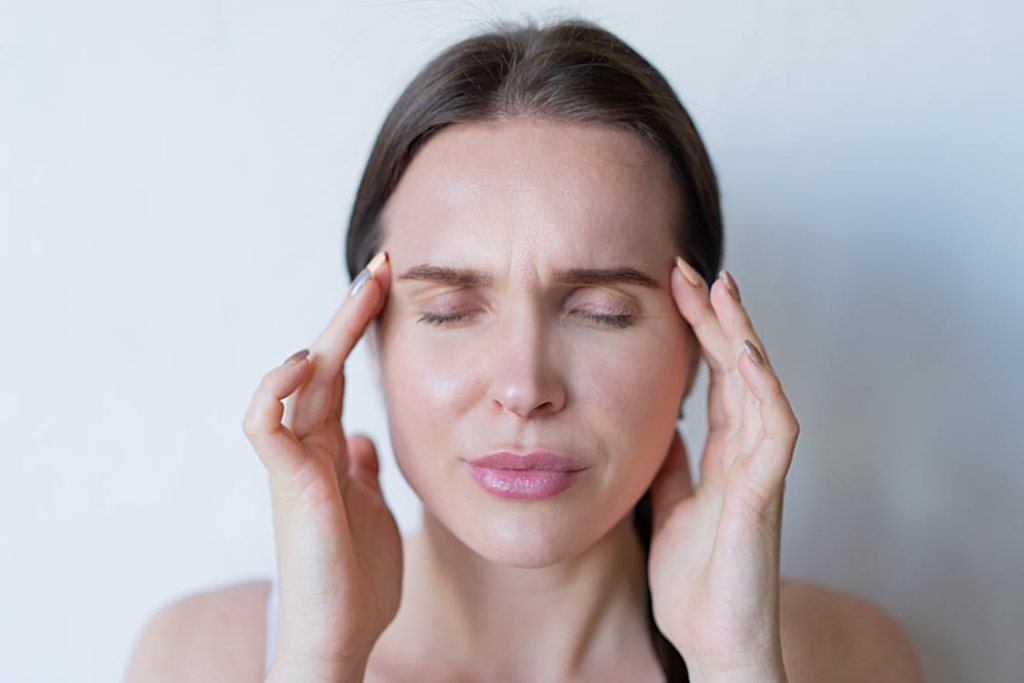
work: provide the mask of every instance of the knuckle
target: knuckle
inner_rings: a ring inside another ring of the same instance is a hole
[[[266,432],[264,421],[260,419],[262,417],[252,407],[242,420],[242,431],[250,441],[254,440],[263,436]]]
[[[787,442],[795,442],[799,436],[800,430],[799,423],[792,417],[787,423],[785,427],[782,431],[783,437]]]
[[[258,429],[252,417],[248,415],[242,420],[242,430],[246,437],[251,440],[257,437],[259,433]]]
[[[242,430],[245,435],[251,439],[262,435],[264,431],[260,417],[259,410],[264,395],[270,391],[268,387],[272,371],[262,378],[253,395],[246,413],[242,421]]]
[[[703,335],[705,330],[707,330],[711,323],[711,316],[707,314],[702,310],[696,316],[692,323],[692,327],[695,333],[699,337]]]

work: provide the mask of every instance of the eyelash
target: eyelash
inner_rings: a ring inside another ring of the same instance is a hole
[[[603,315],[583,312],[581,315],[586,318],[595,320],[606,325],[622,329],[630,326],[634,324],[634,316],[625,314],[611,315]],[[471,315],[472,311],[464,311],[452,314],[446,314],[424,313],[422,317],[416,321],[421,323],[421,321],[440,326],[465,319]]]

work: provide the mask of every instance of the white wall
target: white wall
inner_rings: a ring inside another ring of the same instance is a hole
[[[353,196],[375,134],[393,100],[423,62],[486,17],[545,13],[543,3],[427,2],[8,2],[0,5],[0,385],[1,518],[0,679],[8,681],[116,681],[142,623],[160,606],[190,592],[270,575],[274,549],[264,471],[241,431],[241,418],[260,376],[319,333],[347,287],[341,242]],[[880,602],[906,624],[932,682],[1021,680],[1024,554],[1021,401],[1024,293],[1023,52],[1019,35],[1024,14],[1017,3],[932,1],[606,2],[567,6],[619,33],[665,73],[698,123],[720,176],[726,221],[726,255],[803,428],[786,496],[783,573],[824,582]],[[418,521],[418,507],[392,462],[381,400],[372,388],[364,343],[351,364],[344,425],[373,435],[383,453],[386,492],[406,532]],[[704,399],[690,400],[684,425],[692,450],[703,444]]]

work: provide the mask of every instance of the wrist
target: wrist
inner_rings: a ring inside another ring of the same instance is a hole
[[[309,658],[299,658],[279,657],[275,655],[265,677],[265,683],[362,683],[365,673],[366,661],[338,663],[317,661]]]
[[[789,683],[784,671],[771,669],[773,670],[757,670],[722,672],[706,674],[694,673],[690,679],[691,683]]]
[[[741,666],[718,667],[706,665],[698,661],[686,660],[691,683],[789,683],[786,674],[780,655],[763,661]]]

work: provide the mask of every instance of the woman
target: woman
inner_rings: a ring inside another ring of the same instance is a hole
[[[265,655],[268,681],[918,681],[914,654],[898,624],[871,604],[821,587],[778,579],[783,488],[800,427],[729,273],[721,270],[722,228],[715,176],[696,129],[668,84],[652,66],[615,36],[586,21],[565,21],[545,28],[504,26],[451,47],[424,68],[400,98],[381,129],[358,192],[347,239],[347,264],[354,284],[321,335],[263,378],[245,415],[243,428],[270,477],[279,577],[271,591],[265,652],[257,617],[235,633],[221,621],[259,614],[268,585],[247,585],[190,598],[154,620],[129,669],[129,679],[161,680],[155,670],[226,680],[254,680]],[[366,437],[343,434],[344,361],[367,329],[385,400],[397,463],[425,505],[421,531],[403,539],[381,496],[375,447]],[[702,356],[710,366],[709,430],[696,487],[690,482],[687,450],[675,425]],[[166,648],[209,623],[214,638],[171,659]]]

